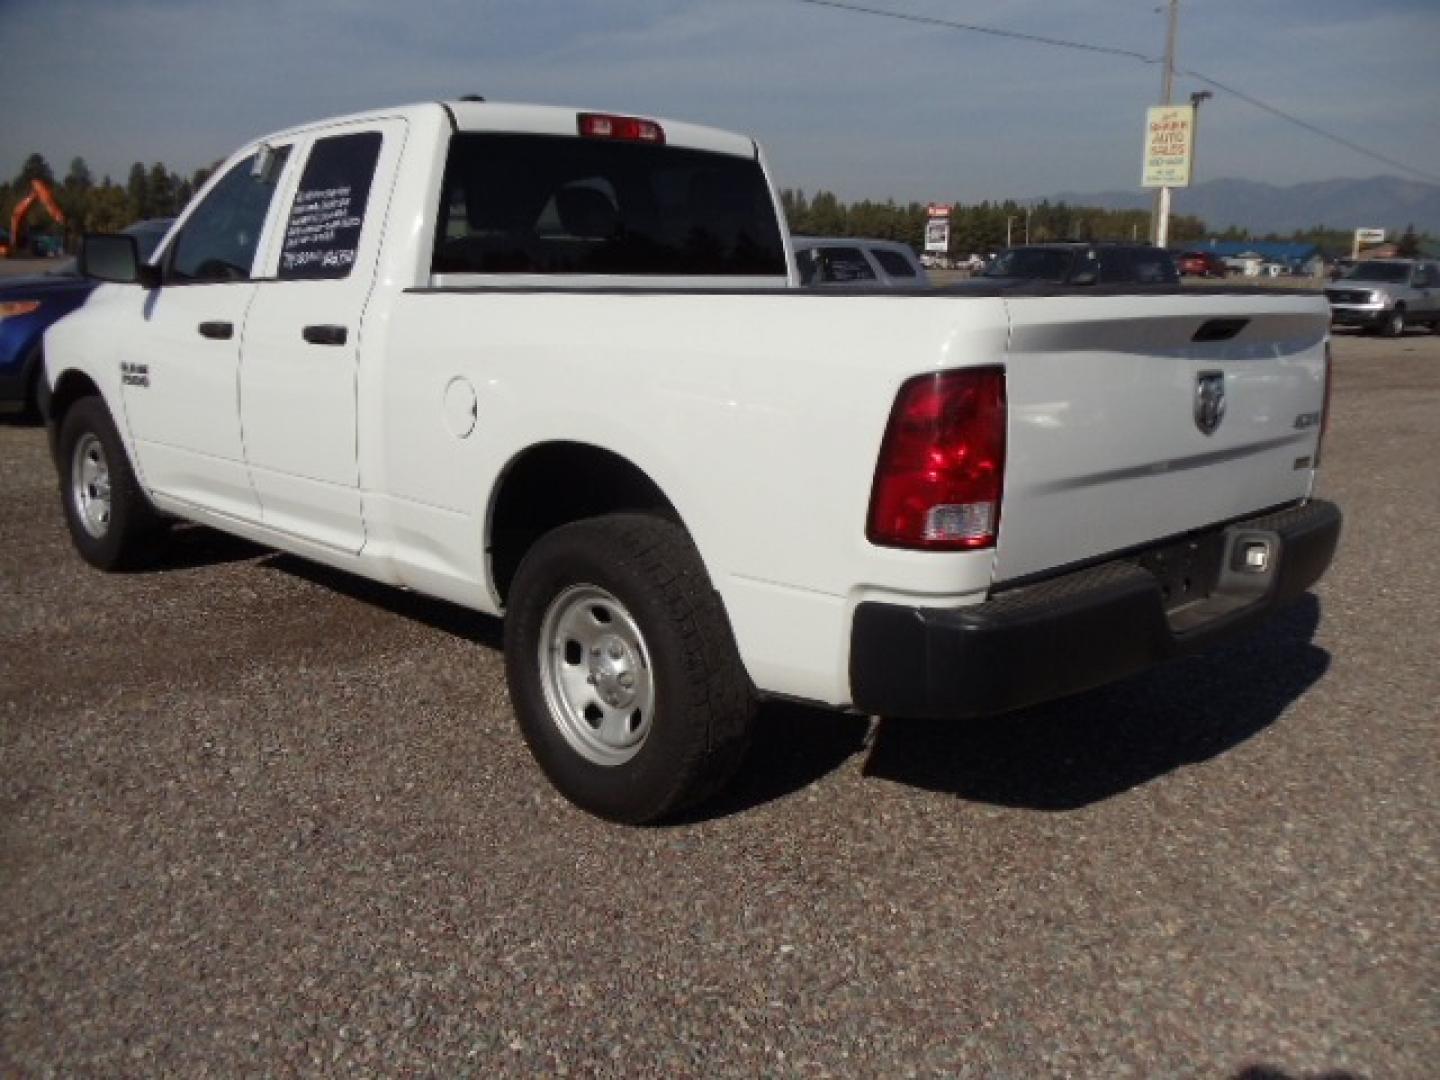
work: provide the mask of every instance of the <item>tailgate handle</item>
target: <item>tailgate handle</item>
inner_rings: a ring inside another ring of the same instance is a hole
[[[348,331],[345,326],[328,324],[306,326],[302,328],[302,336],[305,341],[312,344],[321,345],[343,346],[346,342],[348,337]]]
[[[1213,319],[1204,323],[1197,329],[1192,338],[1193,342],[1219,342],[1233,339],[1248,325],[1249,319],[1243,318],[1229,318],[1227,319]]]
[[[201,336],[212,339],[221,340],[228,340],[233,338],[234,328],[233,323],[225,321],[205,321],[198,324],[198,331]]]

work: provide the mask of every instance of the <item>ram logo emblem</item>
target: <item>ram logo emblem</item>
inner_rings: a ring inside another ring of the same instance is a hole
[[[1194,416],[1195,424],[1202,434],[1209,436],[1217,430],[1224,417],[1226,406],[1224,372],[1203,372],[1198,374],[1194,404]]]

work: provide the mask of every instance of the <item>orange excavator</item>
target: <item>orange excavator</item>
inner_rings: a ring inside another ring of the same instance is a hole
[[[63,226],[66,222],[66,218],[55,198],[52,187],[43,178],[32,178],[30,192],[17,203],[12,215],[8,246],[0,243],[0,257],[6,256],[17,257],[25,253],[26,247],[22,240],[21,232],[25,224],[25,218],[37,200],[56,223]]]

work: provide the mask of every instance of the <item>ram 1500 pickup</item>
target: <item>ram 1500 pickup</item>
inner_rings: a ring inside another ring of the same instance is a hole
[[[50,422],[65,517],[81,557],[104,569],[151,557],[167,520],[187,518],[384,582],[504,616],[507,677],[520,728],[541,767],[564,795],[596,814],[633,823],[662,817],[713,792],[738,766],[759,698],[787,697],[875,715],[965,717],[1003,712],[1096,686],[1233,634],[1305,591],[1328,566],[1339,532],[1338,510],[1312,497],[1326,406],[1329,315],[1322,297],[1172,288],[1004,286],[953,296],[942,290],[832,290],[801,288],[776,191],[753,140],[685,122],[458,100],[326,120],[246,145],[220,167],[146,265],[125,236],[86,239],[85,270],[106,283],[47,336]]]

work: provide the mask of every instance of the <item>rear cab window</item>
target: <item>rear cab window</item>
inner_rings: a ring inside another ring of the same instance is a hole
[[[677,147],[522,133],[462,132],[453,135],[443,181],[432,261],[432,281],[452,275],[607,276],[667,277],[786,278],[788,270],[782,237],[769,186],[759,161],[735,155]]]

